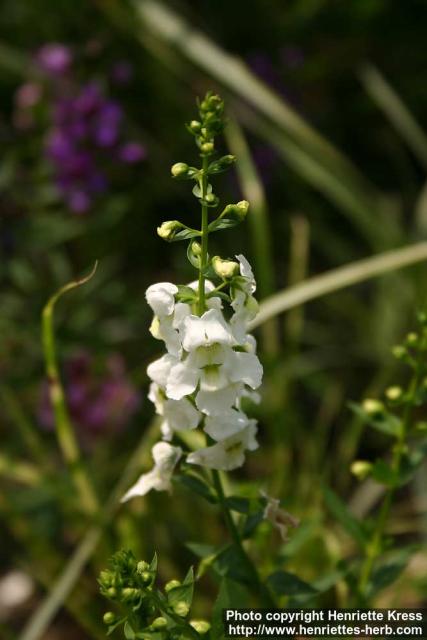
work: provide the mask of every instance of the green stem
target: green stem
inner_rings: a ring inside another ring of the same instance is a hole
[[[375,562],[382,549],[382,542],[385,529],[396,490],[396,484],[387,490],[377,520],[372,538],[367,547],[366,557],[361,570],[358,586],[358,596],[363,605],[366,599],[366,592]],[[419,383],[420,373],[419,367],[417,367],[409,387],[407,404],[402,422],[402,427],[394,447],[391,466],[397,482],[400,472],[400,468],[403,454],[405,450],[405,442],[411,419],[414,405],[414,398]]]
[[[208,254],[208,237],[209,233],[208,224],[208,208],[204,201],[207,194],[207,170],[209,162],[207,156],[203,157],[201,187],[202,196],[201,219],[201,251],[199,277],[198,298],[198,312],[201,316],[205,310],[205,277],[204,275],[207,264]]]
[[[58,442],[65,460],[68,464],[71,475],[80,498],[83,509],[89,514],[95,514],[98,509],[98,502],[93,487],[85,469],[71,420],[67,408],[64,390],[61,382],[57,360],[53,322],[53,315],[55,304],[63,293],[86,282],[89,278],[70,283],[64,287],[51,297],[42,312],[42,336],[46,370],[49,387],[49,393],[55,420],[55,425]]]
[[[212,477],[218,500],[222,510],[228,531],[246,566],[252,578],[252,586],[253,590],[257,595],[261,595],[265,605],[273,609],[276,605],[269,590],[262,581],[257,570],[250,557],[247,553],[245,549],[237,527],[233,519],[226,502],[226,498],[222,484],[220,475],[217,470],[212,470]]]

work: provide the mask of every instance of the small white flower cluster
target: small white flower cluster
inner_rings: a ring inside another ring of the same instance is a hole
[[[178,287],[170,283],[160,283],[150,286],[146,293],[147,301],[155,314],[150,331],[155,338],[164,341],[167,353],[149,365],[147,371],[151,381],[149,396],[162,420],[161,429],[164,442],[158,443],[153,447],[154,469],[142,476],[122,499],[126,500],[136,495],[143,495],[152,489],[163,490],[170,488],[170,479],[176,464],[182,455],[182,449],[169,444],[175,432],[196,429],[200,424],[211,441],[210,445],[186,455],[186,462],[220,470],[232,470],[244,464],[245,450],[254,450],[259,446],[256,440],[257,424],[242,411],[241,399],[248,396],[257,403],[260,397],[255,391],[261,384],[263,370],[256,353],[255,339],[247,333],[248,323],[256,316],[258,305],[253,295],[256,285],[252,270],[244,256],[237,255],[241,273],[230,281],[231,316],[229,320],[224,317],[222,299],[215,295],[214,286],[210,281],[205,281],[206,311],[200,316],[193,314],[191,305],[177,300]],[[196,291],[198,283],[191,283],[190,287]]]

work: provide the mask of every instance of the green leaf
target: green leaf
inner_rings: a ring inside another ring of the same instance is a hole
[[[218,218],[209,224],[209,232],[212,232],[232,228],[236,226],[242,222],[241,218],[237,216],[233,217],[228,217]]]
[[[133,629],[128,621],[127,620],[124,626],[124,633],[126,640],[135,640],[135,633]]]
[[[230,496],[226,498],[225,503],[230,510],[245,514],[249,512],[250,506],[250,501],[248,498],[237,496]]]
[[[149,571],[155,574],[157,573],[157,569],[158,563],[157,553],[154,553],[154,555],[149,567]]]
[[[378,459],[371,467],[370,475],[375,481],[388,487],[395,487],[397,478],[396,473],[391,467],[391,466],[381,459]]]
[[[188,286],[184,285],[178,285],[178,292],[176,295],[177,299],[178,299],[182,302],[192,303],[193,301],[197,299],[197,292],[192,288]]]
[[[182,241],[191,239],[196,237],[200,237],[201,235],[200,231],[196,230],[186,229],[185,228],[173,235],[173,237],[168,241],[173,242]]]
[[[402,421],[397,417],[392,414],[385,412],[381,414],[374,416],[367,414],[364,410],[362,406],[356,403],[350,402],[349,406],[354,413],[361,419],[363,423],[382,433],[393,437],[397,437],[400,435],[402,428]]]
[[[197,269],[201,268],[200,267],[200,257],[193,254],[192,249],[193,240],[191,240],[187,248],[187,257],[191,265]]]
[[[267,579],[267,583],[276,595],[297,596],[311,596],[316,594],[318,591],[309,584],[301,579],[296,575],[292,573],[280,570],[273,573]]]
[[[243,584],[250,584],[253,579],[253,575],[248,565],[239,548],[236,545],[232,544],[226,546],[220,551],[212,562],[212,566],[217,573],[221,576],[227,576],[236,581]]]
[[[350,512],[347,507],[337,495],[330,489],[325,487],[323,491],[326,505],[332,514],[355,541],[363,548],[367,540],[366,533],[360,521],[355,518]]]
[[[417,548],[416,544],[388,554],[387,553],[387,558],[382,560],[375,568],[372,574],[369,589],[369,596],[371,597],[394,582],[399,576],[405,568],[411,556]]]
[[[257,527],[264,519],[264,507],[262,509],[248,515],[244,525],[242,535],[244,539],[250,537]]]
[[[217,598],[213,608],[212,618],[211,637],[216,640],[220,640],[224,638],[223,614],[223,610],[227,608],[243,608],[248,607],[250,600],[249,594],[245,587],[225,576],[221,582]]]
[[[416,443],[416,448],[405,454],[402,458],[401,468],[397,480],[397,485],[402,486],[409,482],[419,467],[427,457],[427,440],[423,440],[420,442]]]
[[[217,498],[215,494],[212,490],[210,486],[201,478],[191,473],[182,474],[177,474],[173,479],[174,482],[177,482],[194,492],[201,496],[209,502],[213,504],[217,504]]]

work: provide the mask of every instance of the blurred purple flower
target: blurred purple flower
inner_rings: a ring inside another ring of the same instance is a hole
[[[46,137],[46,154],[53,164],[55,172],[55,182],[62,197],[72,212],[83,215],[90,209],[95,198],[107,190],[108,182],[104,169],[100,169],[100,164],[119,162],[127,164],[138,162],[145,158],[146,150],[140,143],[122,141],[123,110],[117,101],[105,97],[98,84],[88,83],[79,90],[76,95],[67,97],[59,96],[53,104],[53,125]]]
[[[142,160],[146,157],[146,148],[139,143],[135,142],[128,142],[122,146],[119,150],[119,157],[122,161],[126,163],[131,164],[138,162]]]
[[[70,49],[66,45],[59,43],[47,43],[40,48],[35,55],[35,59],[38,65],[47,73],[54,75],[60,75],[64,74],[70,70],[73,61],[73,57]]]
[[[18,87],[15,93],[14,98],[16,106],[20,109],[29,109],[35,106],[40,100],[42,96],[42,89],[41,85],[33,82],[26,82]]]
[[[65,391],[67,402],[71,417],[82,439],[87,442],[98,436],[119,431],[124,428],[126,424],[136,412],[140,403],[140,397],[133,385],[127,377],[122,357],[117,354],[111,355],[106,362],[105,372],[101,375],[95,375],[93,358],[86,352],[79,352],[67,361],[65,367]],[[46,383],[42,386],[38,415],[39,421],[44,428],[53,429],[54,425],[53,414],[48,393],[48,388]]]

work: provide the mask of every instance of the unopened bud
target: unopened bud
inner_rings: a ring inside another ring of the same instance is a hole
[[[141,574],[149,570],[150,566],[146,561],[139,561],[137,565],[137,572]]]
[[[210,193],[205,196],[205,201],[210,204],[216,202],[217,198],[213,193]]]
[[[211,626],[209,622],[204,620],[193,620],[189,623],[199,634],[203,635],[207,633],[210,630]]]
[[[387,388],[385,392],[386,397],[391,401],[395,401],[399,399],[402,395],[402,388],[398,386],[392,386],[388,388]]]
[[[108,625],[114,624],[114,623],[116,620],[116,616],[113,612],[109,611],[110,612],[106,612],[103,617],[103,622]]]
[[[209,154],[213,152],[214,150],[214,144],[211,142],[206,142],[201,145],[201,151],[206,154]]]
[[[175,604],[173,608],[175,613],[181,617],[185,617],[187,616],[189,612],[189,608],[188,604],[184,601],[180,601]]]
[[[196,120],[192,120],[189,126],[192,132],[196,133],[200,132],[201,128],[201,124],[200,122]]]
[[[235,162],[236,158],[232,155],[225,155],[218,160],[213,162],[209,165],[208,172],[212,174],[220,173],[224,171]]]
[[[180,162],[174,164],[171,168],[171,170],[172,176],[178,178],[187,176],[189,170],[189,166],[186,163]]]
[[[196,257],[200,256],[202,253],[202,249],[201,244],[196,241],[193,241],[191,245],[191,250],[192,254]]]
[[[235,204],[231,204],[227,205],[221,215],[221,217],[231,217],[236,218],[240,222],[244,220],[247,214],[249,207],[249,203],[244,200]]]
[[[398,359],[402,359],[407,355],[407,351],[406,348],[401,345],[396,345],[398,346],[393,347],[392,352],[393,356]]]
[[[167,622],[166,618],[162,617],[164,616],[160,616],[156,618],[155,618],[151,624],[151,628],[154,630],[160,630],[166,628],[168,623]]]
[[[363,408],[366,413],[371,416],[381,415],[384,411],[384,406],[382,402],[378,400],[374,399],[366,399],[363,403]]]
[[[368,476],[372,468],[372,464],[370,462],[361,460],[355,460],[351,465],[350,469],[352,474],[359,479],[362,480]]]
[[[175,579],[168,581],[165,585],[164,589],[167,594],[170,590],[171,590],[179,586],[181,586],[181,582],[178,580]]]
[[[218,256],[214,256],[212,259],[212,265],[215,272],[220,278],[224,279],[228,279],[233,277],[239,273],[239,265],[237,262],[229,260],[225,260]]]
[[[140,591],[137,589],[129,587],[127,587],[122,590],[122,596],[124,601],[130,601],[135,599],[140,595]]]
[[[410,346],[414,346],[417,344],[418,340],[418,334],[414,332],[411,332],[407,334],[406,339],[406,343]]]
[[[157,232],[159,236],[163,239],[167,241],[171,241],[179,230],[182,228],[182,224],[178,221],[175,220],[171,221],[166,221],[161,224],[161,226],[157,227]]]
[[[107,591],[107,597],[111,599],[112,599],[116,598],[117,594],[117,592],[116,588],[112,587],[110,587]]]

